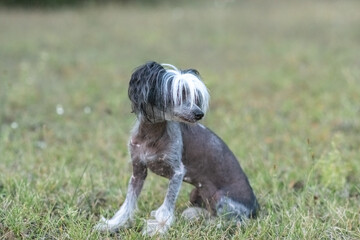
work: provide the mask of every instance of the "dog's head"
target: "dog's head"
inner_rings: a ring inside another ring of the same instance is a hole
[[[149,62],[139,67],[138,67],[132,75],[129,84],[128,94],[132,104],[132,109],[138,116],[145,117],[145,119],[152,122],[171,121],[176,121],[189,123],[193,123],[202,119],[208,107],[209,97],[208,90],[201,80],[198,71],[191,69],[181,71],[169,64],[159,64],[155,62]]]

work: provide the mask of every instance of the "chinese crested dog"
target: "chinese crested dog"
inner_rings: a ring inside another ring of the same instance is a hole
[[[131,221],[137,205],[137,201],[147,175],[147,169],[170,180],[164,201],[160,207],[150,214],[154,219],[147,220],[147,226],[143,233],[151,235],[166,232],[175,219],[174,213],[175,203],[183,181],[191,184],[195,187],[190,195],[190,202],[195,206],[204,208],[212,215],[219,215],[239,221],[255,216],[258,208],[258,203],[247,178],[234,155],[223,141],[210,130],[197,122],[202,119],[208,107],[209,94],[197,71],[192,69],[182,71],[169,64],[159,64],[155,62],[150,62],[138,67],[132,75],[129,84],[128,94],[131,101],[133,111],[137,117],[137,121],[132,131],[129,146],[132,162],[133,172],[129,182],[126,198],[123,204],[111,219],[102,218],[96,226],[96,230],[114,232],[123,227],[128,227]]]

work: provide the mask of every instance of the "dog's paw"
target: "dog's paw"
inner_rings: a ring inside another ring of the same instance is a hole
[[[151,216],[155,218],[158,221],[156,222],[162,223],[166,225],[171,225],[175,219],[175,217],[172,211],[162,205],[156,210],[151,212]]]
[[[143,231],[143,235],[152,236],[150,237],[157,235],[157,234],[162,235],[168,232],[170,225],[165,222],[159,222],[155,219],[150,219],[146,221],[146,225],[144,230]]]
[[[181,217],[188,221],[193,222],[203,219],[206,220],[210,220],[211,218],[211,213],[205,209],[204,208],[194,207],[189,207],[182,212]]]
[[[102,232],[117,232],[121,227],[126,228],[130,226],[130,225],[129,221],[124,221],[121,219],[107,219],[102,216],[101,215],[101,219],[100,219],[98,224],[94,226],[94,230]]]
[[[151,212],[151,217],[153,217],[156,219],[150,219],[146,221],[146,226],[143,232],[143,235],[147,235],[152,236],[159,234],[161,235],[166,233],[169,229],[172,223],[174,222],[175,218],[173,212],[167,208],[162,205],[163,206],[160,207],[156,210]]]
[[[110,220],[107,219],[102,216],[101,217],[97,225],[94,226],[94,230],[102,232],[110,231],[111,233],[111,225],[109,223]]]

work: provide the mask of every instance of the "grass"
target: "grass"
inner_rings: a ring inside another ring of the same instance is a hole
[[[138,204],[139,209],[133,228],[114,234],[100,234],[91,230],[102,214],[109,218],[124,200],[131,168],[127,151],[128,136],[135,119],[131,113],[127,92],[128,80],[134,68],[148,60],[171,63],[183,68],[198,68],[211,92],[210,110],[203,122],[223,138],[239,159],[248,176],[261,205],[259,217],[240,226],[199,223],[190,225],[179,218],[167,237],[177,239],[358,239],[360,235],[360,119],[360,44],[360,3],[356,1],[276,1],[271,4],[265,1],[237,2],[209,1],[201,4],[172,7],[111,6],[65,9],[54,11],[0,9],[0,239],[38,238],[43,239],[101,239],[106,238],[141,239],[141,228],[150,211],[160,206],[166,191],[167,181],[150,173]],[[191,186],[183,184],[176,211],[177,217],[187,206]]]

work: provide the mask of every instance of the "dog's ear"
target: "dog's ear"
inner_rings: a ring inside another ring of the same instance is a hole
[[[189,73],[194,75],[200,78],[200,73],[195,69],[186,69],[188,70],[183,70],[181,71],[183,75],[184,74]]]
[[[154,99],[154,95],[156,96],[157,87],[159,75],[161,72],[165,72],[164,68],[161,65],[154,61],[152,61],[144,64],[135,69],[130,79],[128,91],[128,96],[132,103],[132,111],[136,113],[136,114],[140,112],[146,116],[146,105],[150,103],[152,106],[157,99]]]

